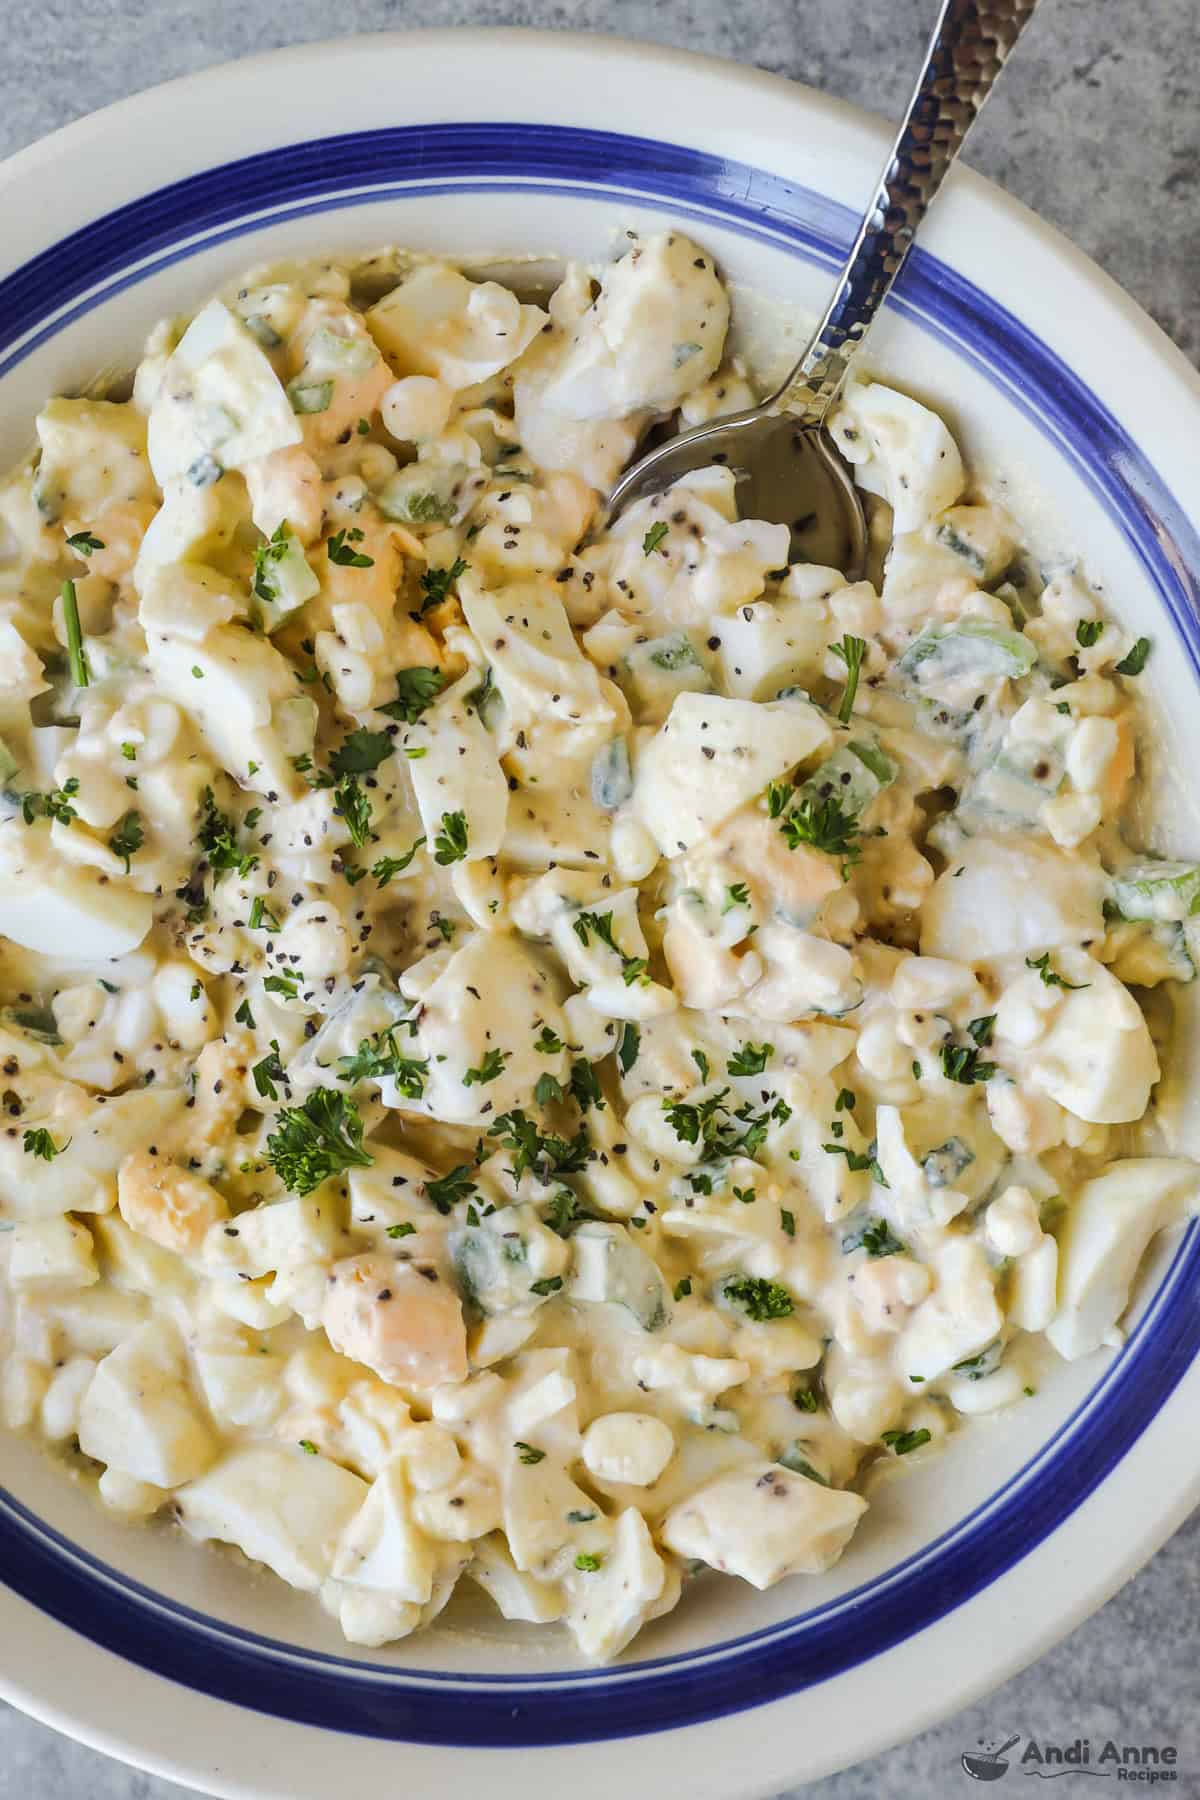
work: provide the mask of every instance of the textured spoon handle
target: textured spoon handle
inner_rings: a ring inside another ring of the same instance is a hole
[[[904,119],[830,305],[805,354],[779,390],[774,404],[812,425],[820,424],[845,380],[852,361],[908,254],[914,235],[1038,0],[944,0],[926,59]]]

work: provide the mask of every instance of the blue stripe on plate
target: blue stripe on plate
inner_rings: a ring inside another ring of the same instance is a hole
[[[953,1529],[877,1580],[787,1621],[700,1652],[548,1677],[455,1675],[310,1653],[207,1618],[127,1579],[38,1522],[12,1495],[0,1498],[0,1577],[32,1602],[120,1655],[216,1697],[292,1720],[356,1734],[458,1745],[520,1746],[618,1737],[706,1719],[785,1695],[863,1663],[965,1603],[1064,1522],[1131,1447],[1200,1351],[1200,1227],[1192,1226],[1129,1342],[1079,1407],[1011,1480]],[[72,319],[201,247],[268,227],[273,220],[424,193],[459,194],[482,187],[574,193],[583,199],[622,197],[780,245],[809,261],[835,262],[850,241],[856,221],[831,200],[759,171],[653,140],[543,126],[479,125],[402,128],[297,144],[208,171],[150,194],[86,226],[0,281],[0,374]],[[1116,421],[1067,366],[1005,309],[920,250],[909,259],[892,304],[982,372],[1050,440],[1108,509],[1158,592],[1194,668],[1200,673],[1199,539],[1162,478]]]

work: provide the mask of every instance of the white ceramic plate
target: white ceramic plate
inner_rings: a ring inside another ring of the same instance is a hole
[[[350,1655],[313,1601],[163,1531],[123,1529],[71,1488],[29,1445],[6,1441],[0,1533],[0,1688],[18,1705],[101,1749],[218,1794],[299,1800],[391,1790],[433,1796],[464,1776],[501,1799],[570,1790],[575,1800],[681,1792],[737,1800],[831,1771],[927,1726],[1036,1657],[1106,1598],[1183,1518],[1200,1493],[1200,1226],[1158,1248],[1125,1349],[1057,1372],[1029,1404],[963,1435],[940,1460],[885,1488],[839,1569],[759,1595],[733,1581],[705,1580],[613,1670],[579,1669],[559,1640],[467,1612],[388,1653]],[[0,280],[0,459],[24,450],[40,400],[136,356],[147,327],[265,254],[398,243],[466,253],[521,250],[605,256],[622,229],[676,221],[704,241],[736,284],[815,310],[875,177],[888,134],[883,124],[779,80],[713,61],[606,39],[479,32],[362,38],[254,59],[161,88],[70,127],[0,169],[5,268]],[[1009,483],[1011,501],[1042,550],[1079,549],[1120,619],[1156,641],[1145,683],[1164,715],[1154,789],[1171,815],[1172,841],[1196,849],[1200,831],[1170,773],[1197,761],[1200,382],[1154,326],[1081,256],[1003,195],[965,174],[951,183],[880,327],[873,358],[880,371],[941,405],[978,470]]]

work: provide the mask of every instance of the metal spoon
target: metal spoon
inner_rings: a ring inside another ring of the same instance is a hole
[[[604,523],[610,523],[635,500],[661,491],[690,471],[720,463],[735,469],[742,516],[790,524],[793,557],[843,570],[852,580],[862,577],[868,540],[862,504],[850,471],[823,426],[871,326],[905,260],[919,226],[1038,0],[945,0],[904,119],[827,310],[803,356],[778,389],[757,406],[676,435],[645,455],[619,480],[609,497]]]

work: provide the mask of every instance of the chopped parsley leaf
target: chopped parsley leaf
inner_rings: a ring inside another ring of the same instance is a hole
[[[987,1082],[995,1075],[997,1067],[995,1063],[980,1060],[978,1048],[945,1043],[941,1046],[940,1061],[943,1074],[950,1080],[963,1085]]]
[[[465,859],[467,854],[469,839],[467,820],[464,811],[443,813],[440,828],[435,838],[434,860],[441,866],[446,866]]]
[[[727,1071],[730,1076],[752,1076],[763,1073],[774,1051],[774,1045],[767,1043],[756,1045],[751,1042],[746,1042],[727,1060]]]
[[[422,600],[416,616],[421,616],[444,602],[454,584],[468,568],[469,564],[459,556],[450,568],[436,567],[425,570],[420,577]]]
[[[423,1093],[429,1067],[428,1060],[410,1058],[403,1055],[396,1045],[394,1034],[396,1025],[379,1031],[373,1038],[364,1038],[353,1055],[338,1057],[336,1066],[339,1079],[349,1082],[389,1078],[395,1081],[399,1093],[408,1098],[419,1099]]]
[[[546,1452],[518,1439],[513,1446],[518,1453],[520,1462],[525,1465],[532,1466],[537,1464],[544,1460]]]
[[[439,669],[432,667],[413,667],[400,670],[396,673],[397,699],[378,708],[381,713],[399,722],[410,724],[415,723],[433,702],[446,685],[446,678]]]
[[[1144,669],[1152,648],[1150,640],[1140,636],[1127,654],[1114,665],[1115,672],[1131,677],[1139,676]]]
[[[474,1171],[470,1165],[462,1164],[455,1167],[444,1176],[427,1181],[425,1185],[426,1194],[439,1213],[446,1215],[451,1212],[455,1204],[477,1193],[477,1186],[471,1178]]]
[[[1104,622],[1100,620],[1080,620],[1077,624],[1075,633],[1077,642],[1081,647],[1088,648],[1093,647],[1098,641],[1104,630]]]
[[[844,1234],[841,1240],[842,1254],[849,1254],[856,1249],[864,1248],[871,1259],[877,1259],[906,1252],[906,1245],[894,1236],[886,1220],[876,1217],[868,1219],[860,1226]]]
[[[62,1145],[56,1145],[49,1130],[42,1128],[24,1130],[22,1142],[24,1152],[42,1160],[49,1162],[68,1148],[72,1140],[68,1138]]]
[[[271,1039],[269,1054],[252,1067],[251,1071],[256,1091],[260,1096],[273,1102],[278,1099],[278,1093],[274,1083],[286,1081],[280,1057],[280,1047],[277,1040]]]
[[[462,1079],[463,1086],[486,1085],[499,1078],[503,1072],[509,1053],[494,1046],[486,1052],[480,1066],[466,1069]]]
[[[333,1089],[319,1088],[310,1093],[299,1107],[285,1108],[276,1117],[276,1130],[267,1138],[266,1155],[279,1178],[290,1191],[305,1196],[334,1175],[352,1167],[369,1167],[374,1159],[362,1146],[363,1124],[355,1104],[344,1095]]]
[[[644,556],[649,557],[668,535],[669,527],[667,521],[659,521],[650,527],[644,535],[642,544]]]
[[[1046,952],[1039,958],[1025,958],[1026,966],[1038,972],[1044,985],[1070,991],[1078,991],[1091,985],[1090,983],[1072,984],[1050,967],[1050,953]]]
[[[793,1296],[782,1284],[761,1277],[733,1276],[724,1281],[720,1290],[723,1300],[742,1311],[754,1322],[763,1322],[792,1315],[795,1308]]]
[[[101,550],[105,548],[104,542],[86,530],[81,531],[67,536],[66,541],[67,545],[81,555],[89,558],[95,550]]]
[[[339,777],[369,773],[394,754],[394,742],[386,732],[375,732],[360,727],[348,734],[340,748],[331,755],[330,762],[331,771]]]
[[[399,857],[379,857],[371,867],[370,873],[376,879],[379,890],[386,887],[393,878],[407,869],[411,864],[417,852],[427,841],[422,835],[416,839],[405,854]]]
[[[819,799],[809,794],[782,819],[780,828],[791,850],[807,846],[842,859],[842,877],[846,879],[849,868],[861,859],[860,833],[857,818],[852,812],[844,811],[835,795]]]
[[[354,550],[352,546],[364,539],[364,531],[360,528],[338,530],[326,542],[327,555],[331,563],[354,568],[366,568],[374,566],[374,559],[364,553]]]

